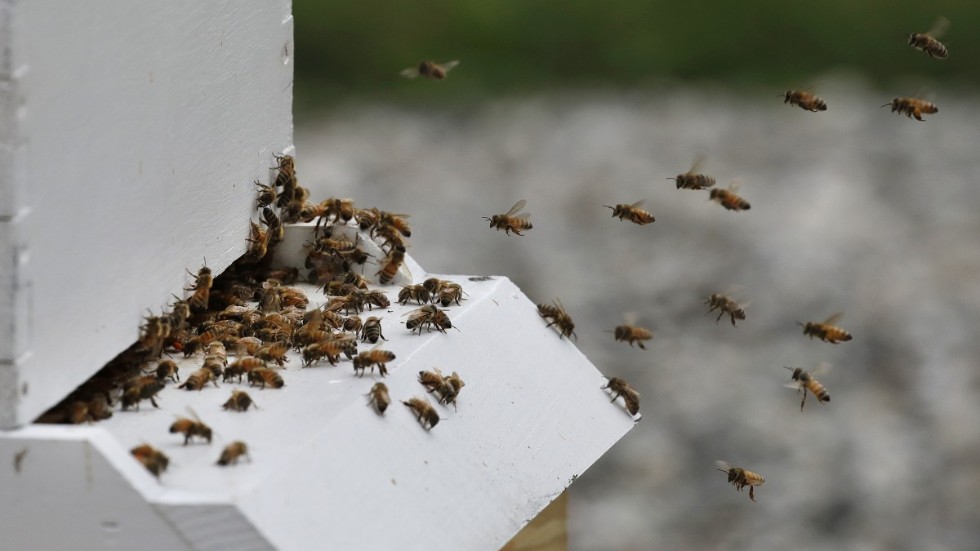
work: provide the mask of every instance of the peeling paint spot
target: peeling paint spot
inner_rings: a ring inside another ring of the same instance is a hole
[[[282,61],[284,65],[288,65],[290,61],[290,57],[289,44],[288,41],[283,47],[283,54]]]
[[[104,521],[100,524],[104,531],[111,532],[119,532],[119,526],[118,522],[114,521]]]
[[[28,388],[29,390],[28,382],[25,381],[21,386],[21,394],[25,397],[28,393]]]
[[[14,470],[18,475],[21,471],[23,461],[28,452],[28,448],[25,447],[14,454],[13,464]]]

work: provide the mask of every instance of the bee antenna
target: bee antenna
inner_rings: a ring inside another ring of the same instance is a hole
[[[884,104],[879,107],[884,107],[892,105],[892,103],[890,102],[885,104]]]
[[[789,370],[795,370],[795,368],[788,366],[782,366],[785,368]]]
[[[805,324],[801,322],[797,321],[796,320],[796,324],[802,327],[805,327]]]
[[[720,470],[719,471],[727,474],[729,472],[726,470],[724,470],[720,468],[716,468],[716,470]]]

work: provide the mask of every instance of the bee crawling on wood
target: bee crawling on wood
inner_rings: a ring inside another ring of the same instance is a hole
[[[159,407],[155,400],[155,396],[165,387],[164,383],[152,375],[137,377],[126,382],[123,386],[123,392],[121,402],[123,411],[134,405],[138,411],[140,401],[148,399],[155,408]]]
[[[640,396],[638,392],[634,389],[623,379],[616,377],[610,377],[605,386],[601,387],[603,389],[608,389],[613,396],[611,402],[614,402],[617,398],[622,397],[627,410],[632,416],[636,416],[639,412]]]
[[[369,366],[373,370],[375,365],[377,365],[381,376],[386,376],[388,372],[385,364],[395,359],[395,354],[389,351],[378,349],[363,351],[353,358],[353,366],[356,375],[360,371],[359,376],[363,377],[365,371]]]
[[[641,225],[649,224],[655,221],[654,215],[648,211],[644,210],[639,207],[644,203],[644,199],[631,204],[618,204],[614,206],[604,205],[604,207],[609,208],[613,210],[612,216],[617,217],[621,220],[628,220],[636,224]]]
[[[192,310],[201,311],[206,310],[208,305],[213,278],[211,269],[204,265],[198,272],[196,276],[188,271],[189,274],[196,278],[193,286],[185,289],[187,291],[193,291],[192,296],[187,301]]]
[[[460,61],[456,60],[443,63],[438,63],[431,61],[425,60],[419,62],[417,66],[405,69],[400,72],[401,76],[409,79],[413,79],[419,76],[422,76],[431,80],[443,80],[447,75],[447,73],[458,65]]]
[[[723,461],[717,461],[717,470],[727,474],[728,482],[735,486],[737,491],[741,491],[745,486],[750,486],[749,494],[750,500],[755,501],[754,494],[754,487],[763,485],[765,482],[765,478],[758,474],[738,467],[734,467]]]
[[[254,403],[251,397],[245,391],[237,390],[238,389],[232,391],[231,397],[222,405],[223,409],[241,412],[247,411],[249,407],[254,405],[258,408]]]
[[[808,323],[797,322],[797,324],[803,327],[803,333],[812,339],[815,337],[825,342],[835,344],[852,340],[852,335],[841,328],[835,325],[843,316],[843,312],[839,312],[829,317],[822,322],[806,322]]]
[[[191,413],[193,419],[183,417],[179,417],[171,426],[169,432],[172,433],[182,433],[184,436],[184,445],[186,446],[190,441],[192,437],[196,436],[205,439],[209,445],[212,440],[212,429],[202,422],[192,410]]]
[[[131,454],[141,463],[157,478],[166,470],[169,464],[169,458],[163,453],[148,444],[144,444],[130,449]]]
[[[249,371],[247,376],[250,386],[258,384],[262,390],[267,386],[274,388],[282,388],[284,385],[284,380],[276,370],[264,367],[259,368],[255,368]]]
[[[388,388],[383,382],[377,382],[372,387],[368,394],[370,396],[369,405],[373,404],[379,414],[383,415],[390,404],[390,398]]]
[[[560,301],[556,298],[552,305],[542,304],[537,305],[538,311],[540,316],[549,321],[546,327],[554,325],[559,332],[561,337],[574,337],[577,341],[577,336],[574,331],[575,325],[571,317],[568,315]]]
[[[490,228],[495,228],[499,231],[503,229],[508,236],[512,230],[517,236],[524,236],[522,232],[534,228],[529,219],[530,213],[515,214],[526,206],[526,200],[523,199],[518,201],[512,206],[510,210],[503,214],[497,214],[490,217],[482,217],[490,222]]]
[[[413,410],[417,416],[417,420],[422,426],[427,431],[437,425],[440,419],[436,410],[425,398],[414,397],[406,401],[401,402]]]

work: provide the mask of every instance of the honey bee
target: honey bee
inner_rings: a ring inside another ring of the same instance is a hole
[[[419,305],[427,303],[431,300],[431,292],[422,284],[417,284],[413,285],[403,285],[401,290],[398,295],[397,302],[403,305],[413,300]]]
[[[178,365],[172,360],[163,360],[158,363],[155,373],[157,380],[162,381],[168,378],[175,382],[179,382]]]
[[[135,447],[130,450],[131,454],[141,463],[158,479],[160,474],[167,469],[169,462],[169,458],[161,452],[148,444],[144,444],[139,446]]]
[[[625,314],[625,324],[617,326],[613,332],[615,341],[628,342],[631,347],[635,341],[641,349],[646,349],[642,341],[653,339],[653,333],[647,328],[636,326],[636,314],[632,312]]]
[[[213,357],[225,365],[227,365],[227,350],[223,343],[219,341],[215,341],[208,344],[206,351],[206,357]]]
[[[380,308],[385,308],[390,306],[390,301],[382,291],[376,290],[366,291],[360,292],[360,296],[363,302],[368,305],[369,310],[372,310],[376,306]]]
[[[559,332],[561,337],[574,337],[577,341],[577,336],[574,331],[575,326],[572,318],[568,315],[560,301],[556,298],[553,302],[553,305],[541,304],[536,305],[540,316],[545,319],[550,320],[546,327],[554,325]]]
[[[242,376],[257,368],[263,368],[267,366],[264,361],[252,356],[244,356],[239,358],[225,369],[223,375],[223,381],[226,382],[237,376],[239,382],[241,382]]]
[[[353,360],[353,366],[356,375],[360,371],[359,376],[363,377],[366,368],[370,367],[373,374],[374,365],[378,365],[380,376],[386,376],[387,372],[386,363],[395,360],[395,354],[389,351],[376,349],[360,352]]]
[[[623,379],[616,377],[608,378],[607,384],[601,389],[609,389],[613,396],[611,402],[614,402],[617,398],[622,397],[626,408],[629,413],[634,416],[638,414],[640,402],[640,394],[634,389]]]
[[[628,220],[636,224],[641,225],[649,224],[655,221],[654,215],[648,211],[638,208],[644,203],[643,199],[630,205],[624,204],[617,204],[616,206],[604,205],[604,207],[609,208],[613,210],[612,216],[617,217],[621,220]]]
[[[278,173],[274,185],[276,187],[285,187],[290,188],[295,187],[296,183],[295,166],[295,162],[293,157],[289,155],[274,155],[277,165]]]
[[[374,404],[378,413],[383,415],[390,403],[390,398],[387,386],[381,382],[377,382],[372,387],[368,394],[370,396],[369,405]]]
[[[431,80],[442,80],[446,77],[448,72],[454,68],[459,64],[458,60],[449,61],[441,64],[426,60],[420,61],[416,67],[412,67],[405,69],[400,72],[401,76],[409,79],[413,79],[419,76],[422,76]]]
[[[200,269],[195,277],[195,283],[193,287],[184,289],[190,291],[194,291],[191,297],[187,301],[192,310],[202,311],[207,309],[213,279],[211,269],[205,266]]]
[[[206,367],[197,370],[189,376],[185,382],[178,387],[179,388],[189,390],[196,390],[200,391],[208,382],[212,382],[216,388],[218,386],[213,371]]]
[[[413,332],[417,328],[420,335],[423,329],[430,330],[433,325],[438,331],[443,332],[447,329],[452,328],[451,321],[446,313],[433,305],[427,305],[408,313],[409,317],[406,321],[406,328]]]
[[[250,396],[245,391],[237,390],[233,390],[231,396],[223,405],[223,409],[241,412],[245,412],[250,406],[254,405],[254,403]]]
[[[262,344],[262,341],[258,337],[243,337],[236,340],[234,348],[238,355],[254,355],[255,353]]]
[[[279,366],[283,366],[288,360],[286,357],[289,347],[284,343],[277,343],[275,344],[267,345],[260,348],[256,352],[255,357],[268,362],[274,362]]]
[[[142,348],[146,349],[149,353],[151,357],[161,357],[167,338],[171,335],[172,329],[170,317],[158,316],[150,316],[143,319],[146,321],[140,328],[140,335],[139,342]]]
[[[800,368],[796,368],[785,366],[783,367],[792,371],[792,380],[797,382],[786,385],[792,388],[796,388],[798,392],[803,392],[803,397],[801,403],[801,412],[805,404],[806,396],[808,389],[821,403],[830,402],[830,394],[826,389],[811,373]]]
[[[258,189],[257,208],[267,207],[275,202],[277,196],[275,187],[263,185],[257,180],[255,180],[254,184]]]
[[[381,268],[376,275],[379,275],[379,282],[383,285],[390,283],[394,278],[398,270],[404,261],[406,249],[403,245],[396,245],[384,260]]]
[[[263,221],[268,226],[269,240],[270,245],[274,245],[280,243],[285,237],[285,229],[280,219],[271,208],[266,207],[262,209]]]
[[[148,399],[155,408],[159,407],[155,400],[155,395],[161,391],[165,385],[155,376],[141,376],[130,380],[125,383],[123,387],[123,392],[121,401],[123,411],[134,405],[138,411],[140,401]]]
[[[523,199],[516,202],[510,210],[503,214],[497,214],[490,217],[482,217],[490,222],[490,228],[495,228],[499,231],[503,229],[508,236],[512,230],[517,236],[523,236],[522,230],[524,231],[534,228],[529,220],[530,214],[528,213],[514,214],[523,209],[527,201]]]
[[[796,105],[803,109],[811,112],[826,111],[827,106],[824,100],[808,91],[787,90],[783,96],[784,102],[792,105]]]
[[[756,473],[740,468],[731,466],[723,461],[717,461],[717,470],[727,474],[728,482],[735,486],[737,491],[741,491],[745,486],[749,486],[749,496],[752,501],[756,501],[754,497],[754,487],[763,485],[765,481],[764,477]]]
[[[361,331],[363,327],[363,323],[362,319],[358,316],[355,315],[344,318],[342,326],[344,331],[353,333],[355,336],[359,336]]]
[[[325,340],[305,346],[302,352],[304,367],[312,365],[321,359],[326,358],[331,365],[336,365],[340,358],[342,347],[340,341],[330,340]]]
[[[100,393],[92,396],[87,403],[88,415],[94,421],[100,421],[112,417],[113,413],[106,395]]]
[[[740,186],[737,182],[732,182],[727,189],[718,188],[710,190],[709,199],[717,202],[726,209],[736,211],[749,210],[751,207],[750,203],[739,195],[737,193]]]
[[[434,368],[434,371],[419,371],[418,382],[426,387],[427,391],[430,393],[440,390],[445,383],[444,377],[438,368]]]
[[[911,47],[922,50],[932,58],[937,59],[946,59],[948,56],[948,49],[938,39],[944,34],[950,23],[948,19],[940,16],[936,21],[931,29],[926,33],[918,33],[914,32],[910,33],[908,43]]]
[[[453,283],[452,283],[441,290],[435,300],[444,307],[448,307],[453,303],[460,305],[460,300],[462,300],[464,293],[460,285]]]
[[[284,381],[277,371],[269,368],[263,367],[261,368],[255,368],[249,371],[247,377],[251,386],[259,384],[261,390],[267,386],[274,388],[280,388],[284,386]]]
[[[423,427],[427,431],[437,425],[440,419],[435,409],[425,398],[414,397],[406,401],[401,402],[413,410],[417,416],[417,420]]]
[[[205,356],[203,367],[211,371],[215,381],[223,375],[225,366],[219,356]]]
[[[251,460],[248,454],[248,449],[246,444],[241,441],[234,441],[226,446],[222,451],[216,465],[224,466],[235,465],[242,456],[246,457],[250,462]]]
[[[192,437],[197,436],[207,440],[209,445],[212,440],[212,429],[206,425],[192,413],[194,419],[180,417],[170,426],[169,433],[180,433],[184,434],[184,445],[186,446],[190,441]]]
[[[379,231],[381,227],[390,227],[396,230],[405,237],[411,237],[411,230],[406,219],[411,216],[407,214],[396,214],[385,211],[378,211],[378,217],[375,229]]]
[[[834,324],[842,318],[844,312],[840,312],[831,316],[824,321],[819,323],[815,322],[806,322],[808,323],[797,322],[797,324],[803,327],[803,333],[812,339],[816,337],[825,342],[836,344],[843,342],[852,340],[852,335]]]
[[[914,117],[917,121],[924,121],[921,114],[933,114],[939,111],[938,107],[933,103],[913,97],[896,97],[889,103],[883,104],[881,107],[891,106],[891,112],[898,112],[904,114],[910,118]]]
[[[712,186],[716,183],[715,178],[698,172],[704,161],[704,155],[698,155],[692,164],[690,169],[685,173],[679,174],[674,178],[666,178],[670,180],[675,180],[677,189],[703,190]]]
[[[725,314],[729,314],[732,325],[737,327],[736,320],[745,320],[746,318],[744,307],[726,295],[716,293],[706,297],[704,304],[709,305],[708,314],[715,310],[719,310],[719,314],[716,320],[716,325]]]
[[[438,394],[440,403],[445,404],[452,404],[456,409],[456,399],[461,388],[465,386],[465,382],[461,378],[455,370],[450,376],[444,376],[438,368],[433,368],[433,371],[420,371],[418,380],[420,384],[426,387],[429,393],[434,392]]]
[[[381,323],[381,319],[377,317],[371,316],[366,320],[362,329],[361,336],[362,337],[361,342],[377,343],[379,338],[383,340],[387,340],[383,335]]]

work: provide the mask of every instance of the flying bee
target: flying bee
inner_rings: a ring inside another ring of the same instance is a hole
[[[413,300],[419,305],[427,303],[431,300],[431,292],[422,284],[416,284],[412,285],[403,285],[401,290],[398,295],[397,302],[403,305]]]
[[[134,405],[138,411],[140,401],[148,399],[155,408],[159,407],[155,400],[156,394],[163,390],[165,384],[152,375],[133,378],[125,383],[124,382],[121,402],[123,411]]]
[[[852,335],[834,324],[842,318],[844,312],[839,312],[829,317],[822,322],[806,322],[808,323],[797,322],[798,325],[802,326],[804,335],[808,335],[812,339],[815,337],[825,342],[836,344],[843,342],[852,340]]]
[[[933,114],[939,111],[938,107],[933,103],[913,97],[896,97],[889,103],[883,104],[881,107],[891,106],[891,112],[898,112],[904,114],[910,118],[914,117],[917,121],[924,121],[921,114]]]
[[[372,387],[368,394],[370,396],[369,405],[373,404],[379,414],[383,415],[390,403],[390,398],[387,386],[381,382],[377,382]]]
[[[509,211],[503,214],[497,214],[490,217],[482,217],[490,222],[490,228],[495,228],[499,231],[503,229],[508,236],[512,230],[517,236],[524,236],[522,232],[534,228],[529,219],[530,213],[515,214],[526,206],[526,200],[522,199],[514,204]]]
[[[370,367],[373,373],[374,366],[377,365],[381,376],[386,376],[388,371],[385,364],[395,359],[395,354],[389,351],[376,349],[360,352],[353,360],[353,366],[356,375],[360,371],[359,376],[363,377],[366,368]]]
[[[135,447],[130,450],[131,454],[141,463],[158,479],[160,474],[167,469],[169,462],[169,458],[161,452],[148,444],[144,444],[139,446]]]
[[[731,466],[723,461],[717,461],[717,470],[727,474],[728,482],[735,486],[737,491],[741,491],[745,486],[749,486],[749,496],[752,501],[756,501],[754,497],[754,487],[763,485],[765,481],[764,477],[756,473],[740,468]]]
[[[751,207],[750,203],[739,195],[737,193],[740,186],[738,182],[733,182],[725,189],[718,188],[710,190],[709,199],[717,202],[726,209],[736,211],[749,210]]]
[[[716,320],[716,325],[725,314],[729,314],[732,325],[737,327],[736,320],[746,320],[746,315],[743,306],[727,296],[717,293],[707,296],[704,304],[709,305],[708,314],[715,310],[719,310],[719,314]]]
[[[703,164],[705,159],[703,155],[698,155],[693,162],[690,169],[685,173],[679,174],[674,178],[666,178],[675,180],[677,189],[703,190],[712,186],[716,183],[715,178],[698,172]]]
[[[946,59],[948,56],[948,51],[945,45],[938,40],[945,32],[949,26],[949,20],[944,17],[939,17],[936,21],[931,29],[926,33],[919,33],[913,32],[909,34],[909,39],[908,43],[911,47],[922,50],[932,58],[937,59]]]
[[[185,382],[178,387],[179,388],[189,390],[202,390],[207,383],[212,382],[216,388],[218,386],[213,371],[207,367],[202,368],[197,370],[188,377]]]
[[[631,347],[635,341],[641,349],[646,349],[642,341],[653,339],[653,334],[649,329],[635,325],[637,318],[635,312],[629,312],[624,315],[626,323],[618,326],[612,331],[615,341],[628,342]]]
[[[256,179],[254,183],[258,189],[257,208],[267,207],[275,202],[277,196],[275,187],[262,184]]]
[[[168,378],[175,382],[179,382],[178,367],[176,363],[172,360],[163,360],[158,363],[155,373],[156,378],[161,381]]]
[[[782,96],[784,99],[784,103],[788,103],[792,105],[796,105],[805,110],[812,112],[827,111],[827,106],[824,100],[808,91],[787,90]]]
[[[211,269],[205,266],[200,269],[195,277],[195,283],[193,287],[184,289],[188,291],[193,291],[192,296],[187,301],[192,310],[202,311],[207,309],[213,279]]]
[[[409,79],[413,79],[419,76],[422,76],[431,80],[443,80],[447,75],[447,73],[458,65],[459,61],[455,60],[443,63],[436,63],[432,61],[424,60],[426,61],[420,61],[416,67],[412,67],[405,69],[400,72],[401,76]]]
[[[244,391],[238,390],[237,389],[232,391],[230,398],[223,404],[222,409],[240,412],[245,412],[250,406],[254,405],[254,403],[250,396]]]
[[[251,386],[259,384],[261,390],[267,386],[274,388],[280,388],[284,386],[284,381],[277,371],[269,368],[261,367],[263,368],[255,368],[249,371],[247,377]]]
[[[608,379],[607,384],[601,389],[609,389],[613,396],[611,402],[614,402],[617,398],[622,397],[627,410],[631,415],[635,416],[639,413],[640,398],[640,394],[628,384],[624,379],[613,377]]]
[[[180,417],[170,426],[169,433],[180,433],[184,434],[184,445],[186,446],[190,441],[192,437],[197,436],[206,440],[210,445],[212,438],[212,429],[205,424],[192,412],[194,419]]]
[[[379,276],[379,282],[383,285],[390,283],[394,278],[400,267],[404,261],[406,252],[406,248],[402,245],[396,245],[390,252],[383,262],[381,269],[377,273]]]
[[[427,431],[437,425],[440,419],[436,410],[425,398],[414,397],[406,401],[401,402],[413,410],[417,417],[417,420],[422,426]]]
[[[556,298],[552,305],[542,304],[537,305],[538,311],[540,316],[545,319],[550,320],[546,327],[554,325],[559,332],[561,337],[570,337],[574,336],[577,341],[577,336],[574,331],[575,324],[570,316],[568,315],[560,301]]]
[[[636,224],[641,225],[649,224],[655,221],[654,215],[648,211],[638,208],[644,203],[643,199],[630,205],[624,204],[617,204],[616,206],[604,205],[605,207],[613,210],[612,216],[617,217],[621,220],[628,220]]]
[[[224,466],[233,465],[237,463],[239,459],[243,456],[250,461],[247,445],[241,441],[234,441],[226,446],[222,451],[216,465]]]
[[[805,403],[807,391],[809,391],[822,403],[830,402],[830,394],[826,389],[811,373],[800,368],[796,368],[785,366],[783,367],[792,371],[792,380],[797,382],[785,385],[791,388],[796,388],[798,393],[802,391],[803,395],[801,403],[801,411],[803,410]]]
[[[383,340],[387,340],[382,333],[381,319],[377,317],[371,316],[365,321],[361,332],[362,342],[377,343],[379,338]]]

